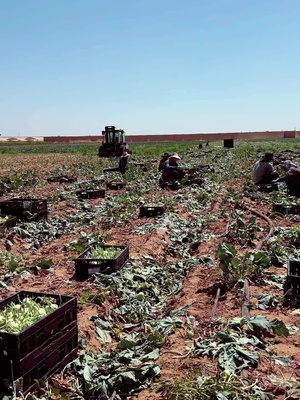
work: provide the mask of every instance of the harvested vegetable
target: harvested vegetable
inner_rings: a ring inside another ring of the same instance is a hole
[[[5,309],[0,312],[0,331],[11,333],[18,333],[22,331],[58,308],[58,306],[53,298],[44,298],[40,297],[34,298],[27,297],[18,304],[12,303],[8,305]]]
[[[87,257],[89,258],[96,259],[114,259],[119,256],[122,250],[123,249],[111,247],[106,248],[102,247],[97,247],[89,253]]]
[[[7,216],[0,216],[0,224],[2,224],[6,222],[8,222],[6,221],[10,218]]]

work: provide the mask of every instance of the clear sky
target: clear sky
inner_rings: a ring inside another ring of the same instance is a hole
[[[215,132],[266,130],[300,130],[300,0],[0,0],[0,132],[1,136],[98,135],[105,125],[115,125],[130,134]]]

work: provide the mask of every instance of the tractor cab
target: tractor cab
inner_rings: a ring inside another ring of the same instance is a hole
[[[118,129],[117,130],[115,126],[106,126],[105,128],[102,132],[103,137],[103,141],[99,148],[99,157],[112,157],[121,156],[123,151],[121,147],[121,146],[125,141],[125,131],[122,129]]]
[[[107,126],[106,125],[105,130],[102,131],[102,135],[104,136],[104,143],[109,144],[113,144],[117,145],[123,143],[125,140],[125,134],[124,130],[120,129],[116,129],[115,126]]]

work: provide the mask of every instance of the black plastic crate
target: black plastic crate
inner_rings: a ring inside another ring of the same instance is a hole
[[[10,228],[14,227],[17,223],[17,217],[9,215],[0,214],[0,217],[4,218],[7,217],[7,219],[2,223],[0,223],[0,232],[3,232]]]
[[[285,296],[286,298],[294,300],[298,302],[300,301],[300,260],[289,260],[288,263],[288,267],[286,280],[285,287]]]
[[[16,304],[20,304],[24,298],[31,297],[31,298],[46,297],[54,298],[58,306],[58,308],[21,332],[19,333],[9,333],[0,331],[0,377],[4,379],[11,379],[11,374],[16,379],[22,376],[39,362],[39,360],[49,353],[48,347],[70,331],[77,329],[77,299],[74,297],[49,293],[43,293],[22,291],[0,302],[0,310],[2,310],[12,303]],[[12,364],[12,372],[11,371],[11,362]]]
[[[273,204],[272,208],[273,212],[277,212],[283,214],[283,215],[296,214],[300,214],[300,204],[286,205],[285,207],[285,205],[273,203]]]
[[[111,273],[116,271],[123,267],[129,259],[129,246],[97,245],[88,247],[79,257],[75,259],[75,277],[85,279],[96,273]],[[112,259],[92,259],[88,257],[91,251],[98,247],[105,248],[110,248],[121,249],[120,254],[116,258]]]
[[[285,291],[285,297],[292,300],[300,301],[300,260],[290,260],[288,261],[287,270],[287,275],[286,279],[284,293]]]
[[[62,176],[63,175],[57,175],[59,176],[54,176],[47,178],[47,181],[48,183],[59,182]]]
[[[77,177],[66,175],[56,175],[58,176],[54,176],[47,178],[47,182],[50,183],[54,182],[65,183],[70,183],[75,182],[77,181]]]
[[[126,183],[124,182],[107,182],[106,186],[107,186],[108,189],[117,190],[123,189],[126,185]]]
[[[85,190],[80,190],[76,191],[76,194],[79,198],[84,199],[89,199],[104,198],[105,196],[105,190],[103,189],[87,189]]]
[[[0,202],[1,214],[8,215],[12,215],[17,217],[18,219],[26,221],[33,221],[45,219],[47,218],[47,200],[43,199],[19,198],[15,198]]]
[[[77,177],[73,176],[62,176],[61,178],[60,176],[59,182],[60,184],[67,183],[72,183],[77,182]]]
[[[278,184],[274,183],[276,184],[268,183],[270,184],[260,184],[259,186],[259,190],[263,192],[267,192],[270,193],[268,192],[278,191],[279,189]]]
[[[149,205],[145,204],[140,206],[140,211],[139,216],[142,217],[155,217],[161,215],[163,215],[166,209],[166,206],[163,204],[153,204]]]
[[[32,363],[29,369],[27,369],[21,377],[15,381],[16,389],[24,394],[35,389],[37,385],[35,380],[41,380],[45,381],[55,373],[59,372],[70,362],[77,358],[78,354],[78,330],[77,326],[73,326],[68,330],[64,330],[58,339],[46,348],[45,348],[43,353],[37,358]],[[10,384],[10,380],[4,380],[4,387]]]

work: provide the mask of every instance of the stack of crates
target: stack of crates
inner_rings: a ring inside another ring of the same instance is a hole
[[[34,389],[37,380],[46,380],[53,374],[64,368],[68,363],[77,358],[78,344],[77,307],[77,300],[75,297],[46,293],[42,293],[22,291],[0,302],[0,311],[4,309],[11,304],[20,304],[24,299],[29,297],[37,300],[40,298],[47,297],[55,300],[58,308],[21,332],[19,333],[8,333],[0,330],[0,386],[1,392],[7,392],[13,381],[18,380],[19,390],[24,393]]]
[[[12,215],[17,217],[17,219],[24,221],[39,221],[47,219],[47,200],[43,199],[21,198],[14,198],[4,201],[0,201],[1,214],[6,215]]]

